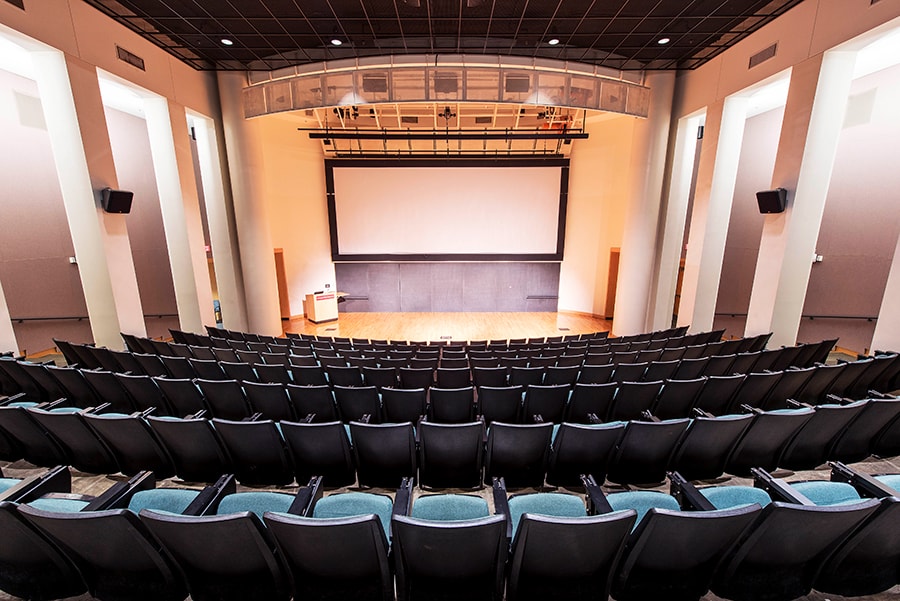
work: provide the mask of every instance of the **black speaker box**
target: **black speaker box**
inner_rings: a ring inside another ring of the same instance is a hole
[[[130,212],[133,198],[133,192],[121,190],[114,190],[110,188],[104,188],[101,192],[101,202],[103,210],[109,213],[126,214]]]
[[[526,75],[525,76],[517,75],[508,75],[505,80],[505,91],[508,93],[527,93],[530,88],[530,77]]]
[[[757,192],[756,194],[760,213],[765,214],[769,214],[780,213],[784,211],[786,206],[787,192],[785,188],[776,188],[778,189]]]

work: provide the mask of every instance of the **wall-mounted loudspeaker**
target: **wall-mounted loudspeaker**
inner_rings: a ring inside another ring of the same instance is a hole
[[[130,212],[133,198],[133,191],[115,190],[107,187],[101,191],[101,204],[104,211],[111,213],[126,214]]]
[[[787,197],[787,191],[783,188],[776,188],[778,189],[757,192],[756,194],[760,213],[765,214],[781,213],[785,210]]]

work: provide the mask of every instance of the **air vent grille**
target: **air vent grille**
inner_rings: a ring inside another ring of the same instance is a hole
[[[145,70],[145,64],[143,59],[135,54],[130,52],[119,46],[116,46],[117,58],[141,70]]]
[[[749,68],[751,69],[772,58],[776,55],[777,47],[777,43],[776,43],[751,56],[749,60]]]

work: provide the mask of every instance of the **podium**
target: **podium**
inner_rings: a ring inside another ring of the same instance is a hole
[[[337,294],[334,292],[326,292],[322,293],[306,294],[306,305],[307,319],[314,323],[318,323],[337,320],[338,316]]]

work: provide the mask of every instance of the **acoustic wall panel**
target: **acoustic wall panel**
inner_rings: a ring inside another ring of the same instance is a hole
[[[348,295],[339,310],[347,312],[487,312],[510,311],[556,311],[559,285],[559,263],[508,262],[500,263],[443,263],[335,263],[337,288]]]

